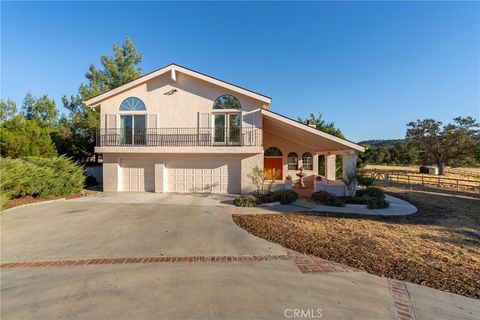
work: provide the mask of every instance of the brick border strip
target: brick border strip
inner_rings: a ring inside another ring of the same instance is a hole
[[[158,264],[181,263],[221,263],[244,262],[279,261],[292,261],[302,273],[342,272],[360,271],[348,266],[333,262],[313,256],[306,255],[295,251],[289,250],[286,255],[255,255],[233,256],[168,256],[146,257],[115,258],[68,260],[45,261],[13,262],[0,264],[0,269],[28,268],[45,267],[56,267],[69,266],[119,264],[149,264],[154,263]]]
[[[335,272],[356,272],[361,270],[350,267],[346,265],[342,264],[319,258],[315,256],[303,254],[292,250],[289,250],[287,253],[288,258],[294,262],[302,273],[312,273]]]
[[[387,280],[390,293],[392,297],[393,301],[393,307],[395,315],[395,320],[414,320],[416,319],[412,301],[409,293],[408,288],[405,282],[403,281],[388,278]]]
[[[287,255],[251,255],[249,256],[170,256],[119,258],[110,258],[71,260],[46,261],[26,262],[13,262],[0,264],[1,269],[23,268],[42,267],[73,266],[100,264],[143,264],[158,263],[162,264],[171,263],[207,263],[212,262],[219,263],[242,262],[273,261],[283,260],[285,261],[289,260]]]

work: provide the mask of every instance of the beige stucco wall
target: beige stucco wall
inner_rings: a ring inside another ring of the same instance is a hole
[[[317,174],[318,170],[318,157],[315,153],[315,151],[305,146],[300,143],[289,140],[287,137],[283,136],[283,137],[269,131],[264,130],[264,148],[265,150],[271,147],[275,147],[279,148],[282,152],[283,164],[283,178],[290,174],[294,180],[298,178],[295,174],[299,171],[297,170],[288,170],[287,157],[290,152],[295,152],[298,156],[298,167],[302,167],[302,155],[306,152],[310,152],[313,156],[313,170],[305,170],[303,171],[306,175],[305,179],[308,180],[312,179]],[[281,135],[281,132],[277,133]]]
[[[179,72],[176,72],[176,81],[171,79],[170,73],[167,73],[135,87],[100,102],[101,128],[106,128],[106,115],[120,114],[119,109],[122,102],[127,98],[132,97],[136,97],[140,99],[146,104],[147,114],[157,116],[157,127],[164,128],[196,128],[199,120],[198,113],[211,113],[214,101],[220,96],[226,94],[231,94],[240,100],[242,107],[242,125],[245,127],[262,127],[262,117],[260,111],[262,106],[262,102],[238,93],[223,88]],[[174,88],[178,91],[171,94],[167,94]],[[117,127],[119,127],[119,116],[117,116]],[[130,114],[136,112],[124,112]]]
[[[255,188],[252,184],[250,179],[248,176],[252,171],[255,166],[259,166],[258,167],[263,169],[264,161],[263,153],[258,154],[250,156],[242,159],[241,162],[241,193],[249,193],[255,190]]]

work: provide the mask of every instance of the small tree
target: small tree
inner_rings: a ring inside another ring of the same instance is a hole
[[[423,152],[432,159],[434,163],[438,166],[439,174],[443,176],[445,164],[454,164],[459,163],[473,157],[479,141],[474,138],[480,133],[479,129],[480,125],[471,117],[458,117],[454,119],[454,123],[442,125],[442,122],[431,119],[418,120],[407,124],[407,128],[406,138],[411,140]]]
[[[2,100],[0,100],[0,123],[10,119],[14,117],[17,113],[17,109],[16,104],[12,99],[8,98],[6,101]]]
[[[252,173],[247,174],[247,176],[255,187],[256,189],[256,193],[260,195],[264,195],[269,193],[272,187],[275,180],[279,175],[278,172],[273,175],[272,179],[266,179],[265,176],[265,171],[257,166],[256,166],[252,169]]]

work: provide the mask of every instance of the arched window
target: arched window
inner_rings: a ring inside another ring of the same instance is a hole
[[[146,111],[146,109],[145,105],[141,99],[134,97],[129,97],[122,102],[120,106],[120,111]]]
[[[287,157],[287,160],[288,170],[298,170],[298,155],[294,152],[290,152]]]
[[[302,156],[302,166],[304,170],[313,170],[313,157],[311,153],[307,152],[305,152]]]
[[[213,105],[213,109],[241,109],[241,105],[239,100],[235,97],[231,95],[222,95],[216,99]]]
[[[282,156],[282,154],[281,150],[276,147],[270,147],[264,151],[264,155],[267,156]]]

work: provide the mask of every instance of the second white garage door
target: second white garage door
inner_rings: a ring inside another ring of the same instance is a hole
[[[145,192],[155,192],[155,178],[154,165],[153,161],[131,160],[121,160],[122,187],[122,191]]]
[[[222,160],[186,159],[167,160],[168,178],[168,192],[187,192],[236,193],[240,192],[240,160]]]

